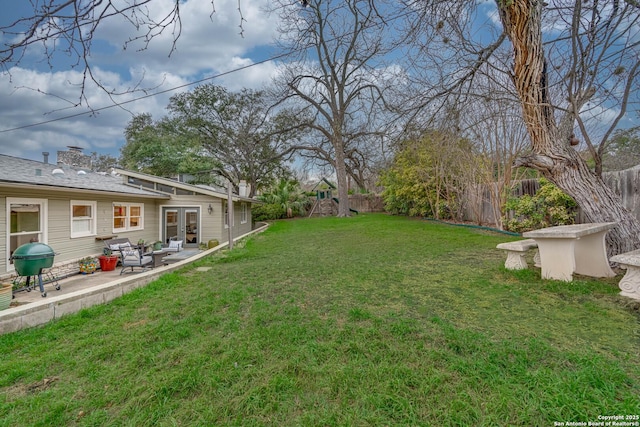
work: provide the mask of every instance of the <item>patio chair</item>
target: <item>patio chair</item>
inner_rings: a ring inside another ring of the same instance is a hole
[[[122,269],[119,275],[122,275],[125,270],[130,267],[132,272],[135,267],[142,268],[142,272],[143,271],[150,267],[153,268],[153,258],[151,255],[147,255],[143,254],[140,248],[123,247],[120,249],[122,256],[121,261],[122,265]]]
[[[114,255],[118,256],[118,263],[120,263],[122,258],[122,249],[134,249],[135,247],[128,238],[115,238],[113,239],[109,239],[104,241],[105,245],[105,249],[108,249]]]
[[[168,247],[163,249],[166,252],[178,252],[182,250],[183,242],[182,240],[170,240],[169,243]]]
[[[105,245],[105,247],[113,251],[113,252],[120,251],[123,247],[127,247],[130,248],[134,246],[130,241],[128,238],[116,238],[112,239],[109,239],[104,241]]]

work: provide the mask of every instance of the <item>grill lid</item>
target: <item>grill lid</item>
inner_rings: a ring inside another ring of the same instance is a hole
[[[22,245],[15,250],[12,255],[10,259],[38,259],[54,257],[55,253],[51,247],[43,243],[35,242],[33,243],[29,243]]]

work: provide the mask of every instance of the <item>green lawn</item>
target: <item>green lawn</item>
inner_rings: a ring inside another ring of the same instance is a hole
[[[352,217],[281,221],[228,253],[212,256],[104,306],[91,308],[43,327],[0,336],[0,426],[216,426],[220,425],[319,426],[423,425],[428,426],[543,426],[566,421],[598,421],[598,416],[640,414],[640,341],[638,305],[618,295],[617,280],[575,280],[571,283],[541,281],[536,268],[516,273],[503,269],[505,254],[495,249],[496,244],[515,238],[486,230],[391,216],[366,214]],[[201,272],[196,267],[213,267]]]

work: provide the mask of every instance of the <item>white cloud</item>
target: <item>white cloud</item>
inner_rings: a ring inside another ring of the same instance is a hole
[[[153,92],[168,91],[161,95],[142,98],[146,92],[134,92],[112,98],[89,81],[84,89],[90,107],[100,110],[94,115],[81,115],[70,117],[87,111],[86,106],[74,107],[80,100],[80,87],[83,77],[79,70],[63,69],[43,70],[42,61],[36,61],[34,57],[42,54],[41,50],[35,50],[27,55],[20,68],[14,67],[9,73],[0,74],[0,96],[5,101],[0,104],[0,153],[40,160],[42,150],[53,154],[69,145],[83,146],[86,153],[95,152],[117,156],[124,141],[123,132],[133,113],[150,113],[155,119],[165,115],[169,97],[176,93],[190,89],[189,83],[254,64],[251,54],[261,53],[261,47],[271,42],[276,30],[275,17],[269,18],[260,9],[267,1],[242,2],[244,34],[240,35],[240,19],[237,0],[216,0],[213,15],[211,0],[189,0],[180,4],[182,31],[175,50],[171,53],[173,38],[170,28],[152,42],[146,50],[137,50],[142,46],[129,46],[124,52],[121,47],[132,35],[132,26],[123,19],[106,20],[96,34],[90,59],[94,74],[105,87],[117,91],[125,91],[133,88],[149,89]],[[267,62],[208,81],[236,90],[246,87],[256,88],[267,82],[275,71],[276,65]],[[175,0],[155,0],[151,5],[154,16],[159,17],[175,4]],[[136,98],[141,98],[122,107],[101,108]],[[5,24],[12,18],[10,13],[0,19],[0,24]],[[61,63],[54,58],[53,64]]]

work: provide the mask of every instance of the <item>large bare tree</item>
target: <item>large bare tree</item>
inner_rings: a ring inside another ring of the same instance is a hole
[[[410,3],[424,13],[417,19],[416,35],[428,34],[429,46],[420,52],[433,62],[434,44],[440,43],[437,67],[431,67],[434,84],[426,90],[426,96],[415,102],[436,109],[441,105],[479,95],[492,97],[491,93],[478,93],[477,81],[484,65],[506,72],[520,104],[522,116],[530,139],[530,153],[517,159],[514,165],[533,168],[574,198],[581,208],[587,221],[594,222],[616,221],[618,225],[607,236],[610,253],[618,253],[640,247],[640,225],[633,215],[624,208],[620,199],[585,162],[571,144],[579,131],[587,132],[587,127],[580,125],[594,114],[588,111],[590,104],[616,111],[618,117],[622,117],[637,93],[638,76],[636,63],[640,57],[637,41],[637,20],[640,8],[637,2],[616,0],[586,2],[578,0],[495,0],[501,26],[489,25],[495,33],[481,32],[477,26],[478,7],[485,7],[487,3],[460,1],[418,0]],[[508,40],[511,59],[507,63],[497,54]],[[599,47],[587,46],[589,42],[597,43]],[[426,61],[417,64],[427,68]],[[616,96],[608,94],[613,88]]]
[[[297,147],[312,156],[331,163],[335,170],[339,196],[338,216],[349,216],[347,175],[350,168],[353,177],[359,180],[357,163],[362,160],[362,142],[382,132],[380,122],[375,120],[380,110],[385,108],[384,86],[392,79],[392,74],[385,66],[383,59],[390,49],[390,38],[377,7],[381,7],[383,2],[371,0],[308,0],[302,10],[287,0],[275,2],[282,15],[281,44],[284,49],[297,54],[283,65],[278,81],[281,92],[280,96],[287,99],[313,118],[308,124],[315,133],[315,143]]]
[[[577,125],[574,140],[582,140],[593,160],[595,173],[601,176],[603,156],[608,150],[613,132],[620,126],[627,129],[630,125],[626,117],[630,110],[637,109],[640,103],[640,4],[636,1],[555,1],[542,8],[543,22],[550,22],[556,33],[547,45],[546,67],[549,86],[559,85],[555,93],[563,95],[552,99],[552,105],[567,112],[566,122],[572,123],[572,115]]]
[[[512,43],[514,56],[513,71],[514,83],[521,102],[523,115],[532,143],[532,155],[521,158],[520,164],[538,170],[576,200],[588,221],[595,222],[615,221],[619,224],[608,235],[610,253],[618,253],[634,249],[640,245],[640,225],[633,215],[623,206],[619,196],[606,186],[600,177],[588,168],[587,164],[569,144],[570,136],[576,115],[593,96],[589,93],[597,88],[581,86],[580,97],[570,96],[566,111],[557,121],[550,101],[547,70],[548,62],[545,55],[542,33],[542,18],[543,2],[535,0],[507,0],[499,2],[500,17],[505,31]],[[636,16],[640,11],[640,7],[624,2],[630,8],[626,11]],[[597,25],[596,16],[582,16],[581,20],[592,20],[593,25]],[[580,14],[580,1],[575,1],[575,13]],[[609,6],[620,3],[614,0]]]
[[[640,4],[635,0],[495,0],[502,29],[493,26],[488,34],[477,28],[476,11],[487,2],[460,0],[406,0],[406,13],[423,12],[414,22],[421,31],[411,32],[425,49],[421,51],[413,43],[411,50],[423,56],[426,61],[414,60],[414,72],[427,64],[437,64],[437,74],[428,76],[433,84],[420,90],[426,96],[407,101],[407,105],[427,107],[430,115],[454,99],[463,103],[473,92],[475,77],[483,64],[503,70],[507,64],[494,60],[494,54],[508,39],[511,43],[511,76],[531,142],[531,152],[516,163],[537,170],[577,200],[588,221],[615,221],[619,224],[608,236],[610,253],[616,253],[640,247],[640,224],[622,205],[620,200],[586,164],[571,145],[572,135],[580,135],[597,161],[606,148],[607,138],[637,99],[639,61],[638,22]],[[367,115],[353,108],[363,98],[379,103],[383,98],[378,80],[372,77],[384,38],[378,28],[389,21],[377,20],[389,10],[381,1],[351,0],[341,2],[305,0],[307,14],[290,13],[291,23],[299,29],[299,53],[310,47],[315,50],[322,74],[311,73],[308,66],[299,68],[298,77],[290,82],[289,89],[310,106],[316,105],[317,117],[328,125],[316,130],[323,132],[336,149],[336,166],[341,196],[346,202],[346,173],[343,167],[347,135],[358,137],[357,129],[345,130],[344,125]],[[47,59],[55,50],[66,50],[92,78],[88,60],[93,36],[101,21],[114,16],[125,16],[137,31],[135,37],[146,41],[169,29],[177,40],[180,33],[180,0],[175,0],[175,7],[161,21],[149,19],[148,8],[155,0],[140,0],[122,3],[111,0],[92,2],[77,0],[32,0],[34,13],[0,29],[12,42],[0,48],[0,62],[4,68],[19,63],[26,49],[35,44],[43,45]],[[594,108],[617,112],[596,143],[586,122]],[[343,22],[337,12],[337,5],[352,13],[352,28],[346,32],[334,32]],[[348,214],[346,203],[341,206],[341,214]],[[349,42],[357,39],[364,40],[360,45]]]

